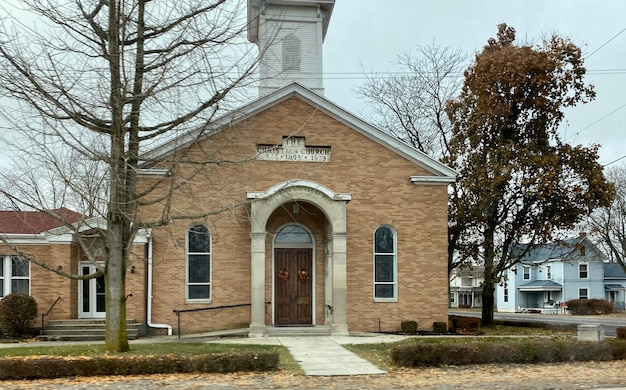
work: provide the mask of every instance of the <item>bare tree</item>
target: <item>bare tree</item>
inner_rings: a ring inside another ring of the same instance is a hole
[[[400,74],[384,75],[371,74],[358,91],[369,102],[373,112],[370,120],[387,133],[436,159],[440,159],[449,155],[449,142],[451,135],[451,125],[445,110],[446,102],[457,97],[463,84],[463,71],[469,64],[469,55],[461,50],[437,45],[433,42],[430,46],[417,46],[414,52],[398,55],[397,64],[401,70]],[[457,248],[462,244],[465,228],[456,217],[459,212],[459,193],[454,182],[450,187],[449,198],[448,267],[449,272],[467,262],[467,258],[458,255]]]
[[[372,74],[367,76],[366,82],[358,89],[358,93],[365,97],[370,104],[374,114],[370,118],[376,125],[396,138],[435,158],[440,158],[448,153],[448,144],[451,126],[445,111],[446,102],[458,95],[463,83],[463,70],[467,67],[469,56],[461,50],[436,45],[433,41],[431,46],[417,46],[415,52],[398,55],[397,64],[401,70],[399,74],[384,75]]]
[[[206,125],[219,112],[236,102],[237,88],[243,87],[256,66],[258,55],[255,48],[246,43],[244,35],[246,24],[243,0],[190,0],[186,1],[114,0],[107,1],[85,0],[16,0],[0,5],[0,11],[7,16],[0,27],[0,97],[11,100],[10,109],[6,104],[2,110],[6,130],[21,131],[13,146],[55,164],[50,167],[58,174],[61,182],[51,181],[43,191],[34,178],[27,178],[16,191],[2,191],[8,201],[17,206],[43,210],[59,202],[84,202],[85,210],[102,215],[108,226],[98,237],[104,245],[106,265],[94,276],[104,273],[106,289],[106,346],[108,350],[127,352],[125,275],[131,244],[138,229],[168,223],[169,218],[141,223],[135,219],[138,204],[147,192],[138,193],[137,182],[140,152],[184,132]],[[85,162],[83,175],[96,179],[94,183],[77,181],[75,175],[81,171],[64,169],[58,155]],[[91,168],[106,174],[90,175]],[[68,277],[83,278],[56,271]],[[49,193],[59,197],[49,200]]]
[[[605,247],[611,261],[618,262],[626,272],[626,166],[622,166],[608,169],[606,171],[607,180],[613,183],[615,187],[615,195],[613,201],[609,206],[600,208],[590,215],[587,221],[587,226],[591,231],[599,240],[601,246]]]

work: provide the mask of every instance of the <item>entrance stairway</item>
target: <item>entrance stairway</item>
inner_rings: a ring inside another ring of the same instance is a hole
[[[267,326],[267,337],[295,337],[318,336],[331,336],[331,330],[329,326],[312,326],[308,327],[296,326]]]
[[[102,341],[105,337],[105,319],[72,319],[70,320],[49,320],[45,326],[43,334],[37,337],[41,340],[52,341]],[[137,339],[139,336],[139,332],[142,325],[134,320],[127,320],[127,335],[129,340]]]

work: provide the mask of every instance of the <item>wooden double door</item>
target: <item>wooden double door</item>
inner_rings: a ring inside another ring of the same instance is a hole
[[[276,326],[300,326],[313,324],[313,261],[311,248],[275,248],[274,257],[275,265],[274,292],[275,306],[274,321]]]

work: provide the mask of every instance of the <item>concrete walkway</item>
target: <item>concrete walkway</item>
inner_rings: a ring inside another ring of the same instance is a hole
[[[379,374],[384,374],[385,372],[367,361],[359,357],[341,346],[330,337],[281,337],[278,341],[287,348],[294,358],[302,367],[306,375],[317,376],[354,375]]]
[[[347,344],[368,344],[389,343],[401,340],[407,337],[391,335],[375,335],[367,334],[360,336],[347,336],[343,337],[323,336],[293,337],[279,337],[212,340],[208,342],[223,343],[250,344],[279,345],[285,346],[307,375],[312,376],[338,376],[383,374],[387,372],[380,369],[368,361],[359,357],[341,346]]]

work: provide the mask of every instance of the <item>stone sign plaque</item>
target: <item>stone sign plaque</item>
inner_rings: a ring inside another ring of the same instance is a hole
[[[257,144],[257,159],[261,160],[278,161],[322,162],[330,162],[331,156],[331,150],[330,146],[306,146],[305,137],[283,137],[282,143],[274,145],[262,144]]]

